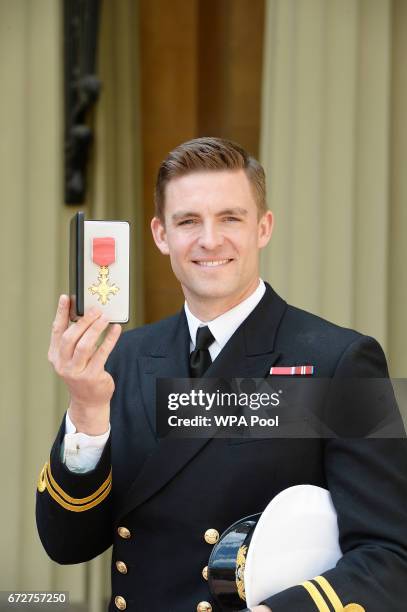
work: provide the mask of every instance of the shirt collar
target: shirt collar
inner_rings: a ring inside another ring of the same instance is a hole
[[[196,335],[198,327],[207,325],[222,350],[228,341],[237,329],[255,308],[262,298],[266,289],[263,279],[259,279],[259,283],[257,288],[250,296],[234,307],[211,321],[207,322],[200,321],[189,309],[187,302],[185,302],[184,307],[189,329],[192,347],[195,348]]]

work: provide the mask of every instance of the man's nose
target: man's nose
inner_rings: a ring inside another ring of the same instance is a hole
[[[216,223],[212,222],[207,222],[202,224],[198,242],[201,247],[209,250],[213,250],[223,244],[223,235]]]

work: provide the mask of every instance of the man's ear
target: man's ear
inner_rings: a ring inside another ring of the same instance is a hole
[[[265,214],[260,218],[258,225],[258,247],[263,248],[267,245],[271,237],[272,231],[273,231],[274,219],[272,212],[268,209]]]
[[[154,217],[151,222],[151,229],[154,241],[157,246],[163,255],[169,255],[169,250],[167,240],[165,227],[162,221],[158,217]]]

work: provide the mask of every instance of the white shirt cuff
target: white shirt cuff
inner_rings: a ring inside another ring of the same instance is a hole
[[[110,435],[110,423],[108,431],[103,434],[93,436],[82,433],[77,433],[76,428],[72,422],[67,411],[66,413],[65,426],[66,433],[64,439],[62,451],[62,460],[70,471],[80,473],[84,473],[93,470],[96,466],[102,454],[105,445]]]

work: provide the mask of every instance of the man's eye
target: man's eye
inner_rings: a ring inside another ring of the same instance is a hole
[[[229,217],[225,217],[224,220],[228,222],[236,222],[240,221],[240,219],[236,217],[230,216]]]

